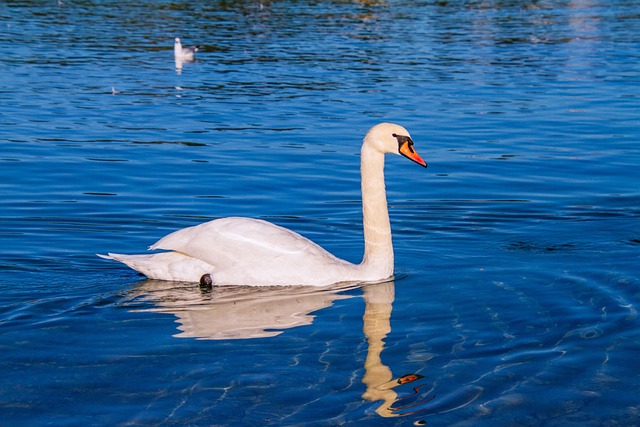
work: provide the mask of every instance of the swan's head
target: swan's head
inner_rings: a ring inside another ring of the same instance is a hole
[[[383,154],[390,153],[401,155],[419,164],[424,167],[427,167],[427,163],[420,157],[413,147],[414,143],[408,131],[403,127],[399,125],[390,123],[380,123],[369,130],[365,137],[365,143],[376,149]]]
[[[177,37],[173,40],[175,40],[175,44],[179,44],[181,43],[180,38]]]

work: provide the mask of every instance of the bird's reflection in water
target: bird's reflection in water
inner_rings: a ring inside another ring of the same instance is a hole
[[[223,287],[203,288],[193,284],[152,280],[145,280],[130,291],[126,305],[137,311],[150,311],[176,315],[180,332],[174,337],[213,340],[244,339],[271,337],[281,334],[286,329],[312,324],[314,317],[312,313],[330,306],[337,300],[354,297],[343,292],[360,286],[348,285],[319,289],[315,287]],[[394,378],[391,369],[382,363],[381,354],[384,348],[384,339],[391,332],[390,319],[395,291],[394,282],[388,282],[362,286],[365,305],[363,320],[363,331],[368,343],[363,382],[366,387],[363,398],[372,402],[383,401],[374,411],[382,417],[392,417],[416,414],[427,409],[427,402],[433,399],[432,390],[420,374],[409,374]],[[152,303],[153,307],[149,308],[147,303]],[[136,309],[138,303],[141,307]]]
[[[395,378],[390,368],[382,363],[381,354],[384,348],[384,340],[391,331],[390,319],[395,292],[394,282],[388,282],[363,287],[365,306],[365,312],[363,316],[363,331],[368,343],[368,348],[365,363],[365,373],[362,380],[366,387],[363,398],[370,401],[383,401],[374,412],[383,417],[392,417],[416,414],[427,409],[426,404],[434,398],[432,387],[420,383],[424,376],[414,373]],[[410,387],[408,392],[401,396],[396,389],[402,386]]]
[[[149,309],[146,304],[138,311],[148,311],[172,314],[177,317],[178,329],[182,332],[173,336],[180,338],[191,338],[207,340],[247,339],[277,336],[287,329],[299,326],[310,325],[315,317],[312,313],[330,306],[336,300],[353,297],[340,293],[355,286],[346,286],[319,289],[315,287],[296,286],[288,287],[224,287],[202,288],[192,283],[185,283],[151,280],[145,280],[130,291],[127,306],[135,305],[135,301],[143,301],[151,303],[155,306]]]

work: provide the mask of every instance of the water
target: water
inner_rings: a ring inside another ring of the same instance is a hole
[[[432,426],[627,426],[640,424],[638,342],[640,164],[640,12],[634,1],[366,2],[86,2],[3,2],[0,106],[0,311],[1,425],[411,425],[422,422]],[[147,281],[121,265],[96,258],[97,252],[139,252],[168,232],[214,218],[239,215],[266,219],[300,232],[341,257],[358,262],[362,252],[358,165],[359,142],[368,128],[379,121],[398,121],[410,130],[418,150],[430,164],[426,171],[400,158],[388,158],[386,172],[397,269],[395,282],[347,289],[216,289],[206,293],[190,284]],[[186,44],[203,44],[196,61],[176,71],[171,48],[176,35]]]

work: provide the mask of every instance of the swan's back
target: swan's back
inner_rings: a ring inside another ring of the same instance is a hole
[[[327,285],[337,282],[336,277],[346,270],[357,267],[334,256],[315,243],[297,233],[266,221],[248,218],[231,217],[216,220],[179,230],[166,236],[150,247],[151,250],[160,249],[178,252],[205,262],[213,266],[212,276],[214,283],[221,285],[230,285],[240,283],[256,285],[308,284]]]

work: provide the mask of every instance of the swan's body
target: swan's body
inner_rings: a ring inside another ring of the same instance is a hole
[[[292,231],[262,220],[232,217],[215,220],[192,227],[181,229],[164,237],[148,249],[170,251],[155,254],[131,255],[110,254],[104,257],[119,261],[152,279],[199,282],[204,275],[209,275],[214,285],[251,285],[258,286],[281,285],[304,285],[325,286],[344,281],[372,282],[388,279],[393,275],[394,259],[384,180],[384,154],[389,153],[401,154],[426,167],[425,163],[413,149],[413,142],[405,128],[397,125],[383,123],[373,127],[366,135],[361,150],[361,166],[365,252],[361,264],[353,264],[336,257],[308,239]]]
[[[174,56],[177,61],[193,61],[195,52],[199,50],[200,46],[184,47],[182,45],[180,39],[176,37],[174,41]]]

